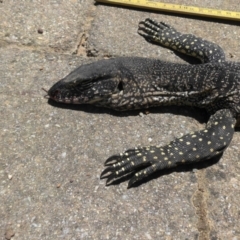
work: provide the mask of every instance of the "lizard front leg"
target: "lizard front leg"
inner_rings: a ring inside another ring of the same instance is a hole
[[[163,22],[159,23],[151,19],[148,18],[144,21],[140,21],[139,26],[138,33],[145,38],[150,41],[154,42],[171,49],[196,58],[200,59],[202,63],[213,62],[225,62],[225,55],[221,47],[216,44],[191,34],[183,34],[179,32],[174,28],[167,24]]]
[[[218,111],[210,117],[205,129],[188,134],[169,143],[169,144],[162,147],[158,146],[154,146],[138,148],[128,150],[121,154],[110,157],[104,164],[108,167],[101,173],[101,178],[108,178],[107,184],[111,180],[120,177],[141,167],[146,167],[136,173],[129,181],[128,187],[131,187],[135,183],[145,178],[151,174],[159,170],[175,167],[181,164],[187,164],[205,160],[207,160],[222,153],[230,143],[234,132],[234,128],[236,120],[228,109],[223,109]]]

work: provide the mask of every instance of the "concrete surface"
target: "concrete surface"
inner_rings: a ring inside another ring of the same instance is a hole
[[[240,132],[236,132],[232,142],[219,162],[210,166],[195,166],[160,173],[149,181],[135,188],[127,189],[127,181],[107,187],[104,181],[99,179],[105,160],[111,155],[138,145],[165,144],[176,137],[204,127],[202,112],[195,109],[150,109],[146,115],[139,111],[131,113],[116,113],[109,110],[85,106],[77,108],[50,105],[44,97],[41,87],[47,88],[81,64],[113,56],[133,55],[149,57],[159,57],[164,60],[184,62],[170,50],[149,44],[136,33],[138,22],[149,17],[172,24],[180,31],[193,33],[220,44],[225,51],[228,60],[240,61],[240,34],[239,23],[235,23],[149,12],[103,5],[95,5],[93,0],[48,1],[44,0],[27,1],[1,0],[0,5],[0,127],[1,131],[0,148],[0,239],[168,239],[240,239],[240,209],[239,205],[240,193]],[[240,5],[235,1],[216,1],[204,0],[199,3],[175,0],[171,2],[240,11]]]

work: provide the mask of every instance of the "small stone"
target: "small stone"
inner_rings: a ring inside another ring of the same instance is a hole
[[[36,31],[40,34],[43,34],[43,29],[40,28]]]
[[[10,240],[15,234],[13,230],[11,229],[7,229],[5,233],[5,239]]]

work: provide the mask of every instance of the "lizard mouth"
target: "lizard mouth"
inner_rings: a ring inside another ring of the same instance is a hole
[[[65,94],[59,89],[57,89],[53,91],[51,91],[51,88],[48,92],[46,89],[43,88],[41,89],[47,93],[44,97],[48,99],[50,99],[57,102],[67,103],[76,104],[81,104],[82,102],[86,102],[90,103],[98,101],[96,99],[90,100],[86,97],[78,96],[79,97],[72,95],[70,96],[69,94],[65,93]]]

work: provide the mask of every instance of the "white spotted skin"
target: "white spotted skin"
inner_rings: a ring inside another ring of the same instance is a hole
[[[138,171],[130,181],[129,184],[130,186],[159,170],[175,167],[181,164],[187,164],[207,160],[221,154],[227,147],[231,141],[234,131],[234,126],[236,121],[233,117],[231,111],[227,109],[223,109],[218,111],[210,117],[205,129],[188,134],[171,142],[167,145],[160,148],[157,146],[144,147],[136,149],[132,149],[127,151],[130,162],[124,157],[127,153],[120,154],[112,157],[121,164],[115,164],[104,170],[102,177],[107,173],[113,178],[121,176],[136,170],[140,167],[145,166],[143,170]]]
[[[206,109],[210,117],[205,129],[191,133],[173,141],[165,146],[151,146],[131,149],[121,154],[115,155],[109,158],[106,163],[109,167],[104,170],[102,176],[113,179],[132,172],[136,172],[135,176],[130,180],[129,186],[159,170],[175,167],[181,164],[187,164],[207,160],[223,153],[231,141],[234,131],[234,126],[240,124],[240,63],[229,62],[225,60],[225,55],[221,47],[216,44],[190,34],[183,34],[167,24],[162,22],[159,23],[149,18],[139,24],[138,33],[150,41],[178,52],[191,56],[200,60],[203,64],[190,65],[165,62],[158,59],[153,59],[137,57],[122,57],[99,61],[81,66],[53,86],[48,92],[49,97],[54,101],[78,104],[91,104],[121,111],[153,107],[174,105],[181,106],[193,106]],[[139,170],[140,166],[144,170]]]

